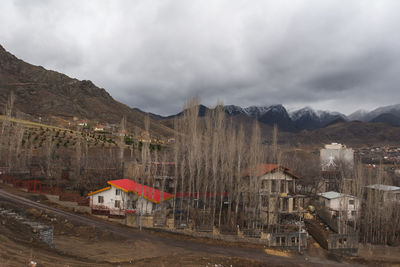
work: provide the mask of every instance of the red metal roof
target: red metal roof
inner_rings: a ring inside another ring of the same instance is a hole
[[[173,197],[173,195],[169,193],[161,191],[157,189],[144,185],[140,184],[128,179],[120,179],[118,180],[113,180],[106,182],[109,184],[126,192],[133,192],[152,202],[157,203],[167,200]]]

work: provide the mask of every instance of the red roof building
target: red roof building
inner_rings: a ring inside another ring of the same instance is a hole
[[[161,203],[173,198],[172,194],[135,182],[129,179],[120,179],[116,180],[111,180],[107,182],[109,186],[90,193],[88,194],[90,198],[90,205],[93,213],[123,216],[127,213],[132,213],[151,214]]]
[[[173,198],[173,195],[169,193],[161,191],[157,189],[144,185],[140,184],[128,179],[118,179],[120,180],[116,180],[108,181],[107,183],[113,186],[122,190],[127,193],[132,192],[154,203],[157,203]]]
[[[273,173],[277,171],[281,171],[285,173],[296,179],[299,179],[299,177],[290,172],[288,168],[281,165],[275,164],[258,164],[256,167],[247,169],[242,172],[242,177],[253,176],[254,176],[258,177],[269,173]]]

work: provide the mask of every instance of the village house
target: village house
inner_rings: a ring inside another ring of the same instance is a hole
[[[324,207],[326,208],[333,217],[340,217],[348,220],[349,221],[353,221],[357,218],[360,207],[360,202],[358,198],[354,196],[337,192],[331,191],[328,192],[320,193],[318,194],[320,203]]]
[[[174,144],[175,142],[175,138],[168,138],[167,141],[168,144]]]
[[[378,200],[383,202],[392,201],[396,201],[400,202],[400,187],[387,185],[379,184],[376,184],[367,186],[366,187],[368,193],[378,194],[377,197]]]
[[[79,126],[86,127],[88,126],[88,124],[87,120],[81,120],[78,124]]]
[[[112,180],[107,182],[109,186],[90,193],[88,194],[90,198],[90,206],[93,214],[102,214],[114,216],[125,216],[126,213],[146,214],[150,214],[162,205],[168,205],[168,200],[173,198],[173,195],[145,185],[140,184],[128,179],[120,179],[118,180]]]
[[[245,202],[249,198],[250,186],[255,186],[251,184],[251,177],[256,177],[257,183],[256,187],[261,200],[261,216],[264,224],[278,224],[280,215],[288,215],[298,213],[302,211],[306,200],[305,196],[296,194],[296,181],[300,178],[289,171],[289,169],[277,164],[259,164],[256,168],[247,170],[243,172],[242,187],[243,189],[242,198]]]
[[[148,131],[143,131],[143,133],[142,131],[138,140],[143,143],[151,143],[151,139],[150,134]]]
[[[119,130],[115,133],[112,134],[115,136],[122,137],[126,137],[129,136],[129,131],[125,129],[121,129]]]
[[[104,126],[102,124],[98,124],[98,125],[94,127],[94,131],[97,132],[104,132]]]
[[[305,226],[301,219],[304,215],[304,208],[308,203],[308,199],[305,195],[296,194],[299,177],[294,174],[286,167],[276,164],[259,164],[254,168],[250,168],[244,171],[242,175],[242,202],[247,203],[251,202],[252,195],[261,202],[260,215],[260,221],[254,223],[263,225],[264,230],[260,238],[264,238],[267,245],[271,247],[279,247],[289,249],[305,248],[307,234],[304,228]]]

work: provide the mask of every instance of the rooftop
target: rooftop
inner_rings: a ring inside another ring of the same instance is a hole
[[[289,169],[281,165],[275,164],[259,164],[255,167],[251,167],[243,171],[242,174],[243,177],[249,176],[253,176],[253,175],[257,176],[261,176],[265,174],[274,172],[280,170],[294,178],[298,179],[299,177],[290,172]]]
[[[334,199],[344,197],[346,196],[351,197],[355,197],[350,195],[340,193],[338,192],[332,191],[328,191],[330,192],[318,193],[318,195],[327,199]]]
[[[113,180],[106,182],[110,185],[120,189],[127,193],[132,192],[154,203],[158,203],[169,199],[173,197],[173,195],[145,185],[140,184],[128,179],[119,179],[117,180]],[[89,193],[89,195],[93,195],[109,189],[111,187],[108,187]]]
[[[400,187],[387,185],[379,184],[375,184],[373,185],[365,186],[368,188],[380,190],[385,191],[395,191],[400,190]]]

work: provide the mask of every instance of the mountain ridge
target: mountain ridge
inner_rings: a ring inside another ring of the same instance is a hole
[[[44,115],[66,117],[76,116],[82,118],[97,120],[101,122],[119,123],[123,115],[127,117],[128,127],[140,130],[144,130],[144,114],[150,114],[150,129],[152,133],[161,136],[170,136],[174,135],[173,124],[173,119],[183,114],[182,112],[166,117],[142,111],[137,108],[131,108],[124,104],[117,101],[104,89],[97,87],[92,81],[71,78],[66,75],[24,62],[8,52],[0,44],[0,104],[4,105],[11,91],[15,93],[16,97],[15,106],[17,110],[36,117]],[[347,136],[351,138],[356,138],[349,134],[354,132],[353,126],[361,131],[359,138],[363,140],[363,134],[371,143],[374,136],[367,132],[371,130],[376,132],[376,141],[387,141],[396,142],[397,127],[388,127],[391,125],[398,126],[398,115],[390,113],[400,111],[400,105],[395,105],[378,108],[371,114],[377,114],[383,112],[389,113],[371,122],[352,123],[350,118],[341,113],[315,110],[309,107],[289,112],[282,104],[266,106],[251,106],[244,108],[233,105],[224,106],[227,114],[234,117],[235,125],[243,124],[250,129],[254,120],[258,120],[264,135],[270,136],[272,131],[272,125],[277,124],[283,136],[287,136],[289,140],[300,140],[310,142],[306,139],[311,136],[316,140],[328,139],[332,137],[343,139]],[[208,107],[201,105],[199,115],[203,116],[208,111]],[[331,129],[337,131],[338,135],[330,134]],[[322,137],[315,136],[318,132]],[[389,135],[384,132],[390,131]]]
[[[124,115],[126,116],[129,128],[141,130],[144,130],[144,115],[136,110],[131,108],[124,104],[117,101],[103,88],[99,88],[90,81],[71,78],[64,74],[27,63],[8,52],[0,44],[0,104],[4,106],[7,101],[9,95],[12,91],[15,96],[15,109],[30,116],[38,117],[55,116],[65,118],[77,117],[92,120],[97,120],[102,122],[119,123]],[[157,120],[151,119],[151,130],[155,135],[164,136],[172,136],[173,130],[159,123]]]

